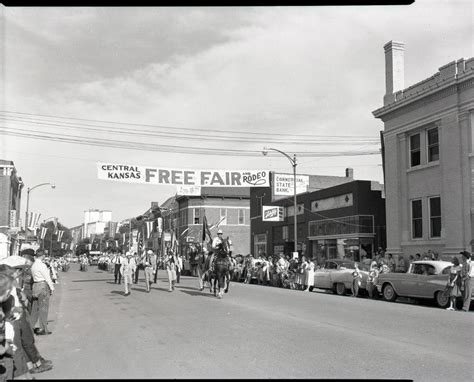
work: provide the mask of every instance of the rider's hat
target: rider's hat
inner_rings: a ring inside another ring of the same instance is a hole
[[[153,251],[152,250],[148,250],[147,253],[148,254],[153,254]]]
[[[222,228],[221,230],[220,228],[217,232],[217,234],[223,234]]]

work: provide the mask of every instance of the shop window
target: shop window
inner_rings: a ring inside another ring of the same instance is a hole
[[[410,137],[410,166],[412,167],[420,165],[421,161],[421,153],[420,138],[420,134],[415,134],[411,136]]]
[[[436,238],[441,237],[441,208],[440,197],[433,197],[429,199],[430,213],[430,238]]]
[[[414,239],[418,238],[422,238],[422,201],[420,200],[413,200],[412,203],[412,238]]]

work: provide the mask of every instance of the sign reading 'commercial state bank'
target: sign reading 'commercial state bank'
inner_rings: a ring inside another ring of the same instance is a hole
[[[146,166],[103,163],[97,163],[98,179],[134,183],[161,185],[174,185],[195,186],[218,187],[264,187],[269,186],[269,172],[265,170],[199,170],[175,169]]]

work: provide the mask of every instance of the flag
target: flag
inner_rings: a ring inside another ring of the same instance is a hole
[[[57,241],[60,242],[64,233],[64,232],[63,230],[59,230],[58,232]]]
[[[176,235],[174,230],[172,231],[171,246],[172,250],[174,254],[177,254],[178,252],[179,246],[179,242]]]
[[[219,226],[226,218],[226,216],[223,216],[217,223],[212,225],[210,228],[211,229],[218,227],[219,227]]]
[[[163,221],[162,217],[158,217],[160,218],[157,218],[158,228],[158,232],[161,234],[163,230],[162,227],[163,229]]]
[[[46,227],[42,227],[41,230],[41,238],[43,241],[45,237],[48,230],[48,228]]]
[[[141,254],[143,247],[143,235],[141,231],[139,231],[137,235],[137,250],[138,254]]]
[[[152,221],[146,221],[146,230],[147,234],[146,237],[147,239],[150,238],[151,234],[153,231],[153,226],[154,222]]]
[[[74,244],[72,241],[70,244],[70,250],[73,250],[74,246]]]
[[[116,229],[115,233],[117,233],[115,234],[120,233],[120,223],[117,223],[116,228]]]
[[[118,248],[119,246],[119,241],[117,240],[115,240],[115,247]]]
[[[212,241],[212,236],[209,227],[207,223],[207,219],[205,215],[204,214],[203,221],[203,230],[202,241],[205,242],[206,240],[206,233],[207,235],[208,236],[210,241]]]
[[[180,237],[182,237],[188,230],[189,232],[190,227],[187,228],[181,233]]]
[[[41,214],[39,213],[29,212],[28,221],[28,227],[30,230],[34,230],[37,226],[38,225]]]
[[[160,256],[164,256],[165,252],[165,246],[164,235],[164,231],[161,231],[161,237],[160,244],[161,242],[160,253],[161,251]]]
[[[56,217],[53,218],[54,229],[54,233],[57,233],[58,229],[58,218]]]

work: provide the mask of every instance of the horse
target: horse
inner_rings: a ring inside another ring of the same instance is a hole
[[[210,267],[209,272],[210,292],[214,291],[214,295],[219,298],[223,298],[223,292],[227,294],[229,289],[230,283],[230,278],[231,263],[229,257],[229,252],[227,249],[228,247],[225,242],[220,244],[219,244],[214,254],[212,259],[210,259],[211,269]],[[218,286],[218,291],[216,287],[216,286]]]

